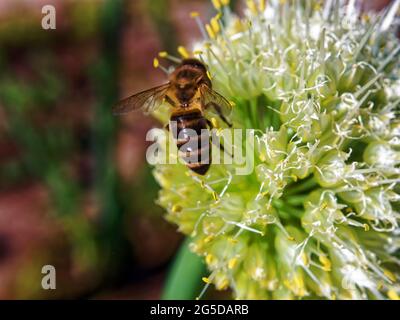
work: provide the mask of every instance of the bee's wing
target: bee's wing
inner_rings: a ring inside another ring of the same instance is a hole
[[[210,113],[213,115],[219,116],[224,122],[231,126],[229,120],[232,110],[232,105],[228,100],[205,84],[200,85],[201,100],[202,98],[202,104],[206,113]]]
[[[140,92],[122,100],[115,105],[112,110],[113,114],[116,115],[124,114],[132,111],[142,109],[145,114],[149,113],[153,111],[159,107],[162,103],[166,93],[170,85],[169,83],[159,86]]]

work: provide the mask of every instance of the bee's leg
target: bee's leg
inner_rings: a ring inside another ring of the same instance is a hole
[[[214,127],[211,121],[207,119],[206,118],[207,123],[209,126],[211,130],[212,136],[211,141],[215,146],[219,147],[220,150],[228,155],[232,158],[233,158],[233,155],[229,153],[229,152],[225,150],[224,146],[220,143],[216,143],[218,138],[218,142],[220,140],[215,134],[215,132],[211,129],[214,129]]]
[[[164,98],[166,102],[172,106],[172,107],[176,107],[175,103],[167,94]]]
[[[210,102],[204,107],[208,108],[212,107],[216,112],[223,122],[224,122],[230,127],[232,127],[232,123],[229,122],[226,118],[222,112],[222,111],[219,105],[213,102]]]

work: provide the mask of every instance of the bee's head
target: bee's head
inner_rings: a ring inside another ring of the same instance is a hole
[[[203,63],[195,59],[184,59],[180,65],[176,68],[172,79],[176,89],[176,95],[179,100],[184,104],[188,104],[197,92],[200,83],[203,82],[204,77],[207,77],[207,71]]]
[[[184,104],[188,104],[192,99],[196,93],[198,87],[195,82],[194,79],[184,78],[177,78],[176,82],[175,83],[176,91],[176,95],[180,102]]]

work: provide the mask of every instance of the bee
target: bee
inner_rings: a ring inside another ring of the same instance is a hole
[[[124,114],[136,110],[141,110],[147,114],[153,112],[165,102],[170,106],[170,119],[166,129],[169,129],[174,126],[173,138],[178,148],[180,157],[184,160],[186,166],[194,172],[200,175],[205,175],[210,167],[211,161],[211,142],[209,136],[206,143],[201,138],[202,133],[207,132],[214,127],[209,118],[217,116],[228,126],[233,127],[228,118],[231,112],[232,106],[224,97],[212,89],[212,84],[205,65],[197,59],[184,59],[174,70],[170,75],[167,83],[135,94],[119,102],[113,109],[113,114],[118,115]],[[189,140],[194,138],[195,143],[185,148],[188,144]],[[224,151],[223,145],[218,144],[222,151]],[[193,132],[196,132],[193,138]]]

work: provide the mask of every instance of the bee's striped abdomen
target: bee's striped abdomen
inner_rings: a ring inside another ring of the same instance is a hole
[[[172,130],[181,158],[185,161],[187,167],[198,174],[203,175],[208,171],[211,163],[211,153],[210,142],[207,125],[207,121],[199,111],[193,111],[189,113],[178,115],[173,115],[170,120],[170,129],[176,127],[176,130]]]

